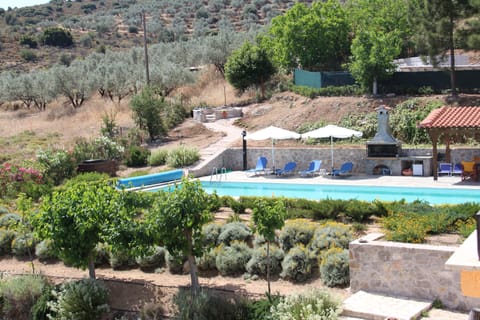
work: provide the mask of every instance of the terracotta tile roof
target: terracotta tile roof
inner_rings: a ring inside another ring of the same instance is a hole
[[[480,107],[471,106],[461,107],[454,107],[445,106],[431,111],[431,113],[418,125],[422,128],[473,128],[478,127],[480,130]]]

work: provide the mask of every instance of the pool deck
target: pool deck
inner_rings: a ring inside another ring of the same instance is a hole
[[[202,181],[215,181],[246,182],[253,182],[257,183],[266,182],[272,183],[305,184],[326,184],[347,185],[370,186],[389,186],[412,187],[435,188],[443,188],[480,190],[480,182],[470,181],[462,181],[460,176],[444,176],[438,177],[438,181],[434,181],[432,176],[428,177],[418,176],[379,176],[355,175],[344,177],[334,177],[327,175],[322,175],[311,177],[302,177],[295,175],[284,177],[273,175],[248,175],[242,171],[233,171],[225,174],[213,176],[208,176],[198,177]]]

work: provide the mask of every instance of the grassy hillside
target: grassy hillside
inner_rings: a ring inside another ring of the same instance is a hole
[[[0,72],[6,70],[27,70],[78,57],[82,57],[93,51],[101,51],[107,49],[124,49],[143,45],[143,29],[141,15],[145,11],[148,43],[168,42],[216,33],[220,25],[228,25],[238,31],[244,31],[263,26],[276,16],[281,14],[296,2],[292,0],[94,0],[80,0],[74,1],[52,0],[47,4],[8,10],[0,10],[0,47],[2,58],[0,62]],[[74,39],[74,46],[62,49],[40,45],[36,48],[29,48],[20,44],[22,37],[28,36],[38,40],[45,28],[59,26],[69,29]],[[24,57],[27,50],[35,55],[34,61],[26,61]],[[311,0],[302,2],[310,3]]]

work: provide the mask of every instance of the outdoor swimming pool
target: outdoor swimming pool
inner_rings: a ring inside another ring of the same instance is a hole
[[[213,182],[201,181],[203,188],[209,193],[215,192],[221,196],[225,195],[234,197],[245,196],[274,196],[278,197],[282,196],[292,198],[302,198],[314,200],[319,200],[328,198],[333,199],[355,199],[369,201],[377,200],[390,201],[405,199],[408,203],[417,200],[426,201],[431,204],[455,204],[469,202],[480,202],[480,189],[454,188],[421,188],[417,187],[369,186],[336,185],[324,184],[308,184],[239,182]],[[161,189],[167,190],[168,186],[162,188],[148,190],[153,191]]]

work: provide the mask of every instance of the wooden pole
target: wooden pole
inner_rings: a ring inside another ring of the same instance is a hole
[[[150,84],[149,71],[148,53],[147,46],[147,37],[146,22],[145,13],[142,9],[142,19],[144,35],[143,37],[144,41],[144,49],[145,61],[146,81],[147,85],[149,85]]]

